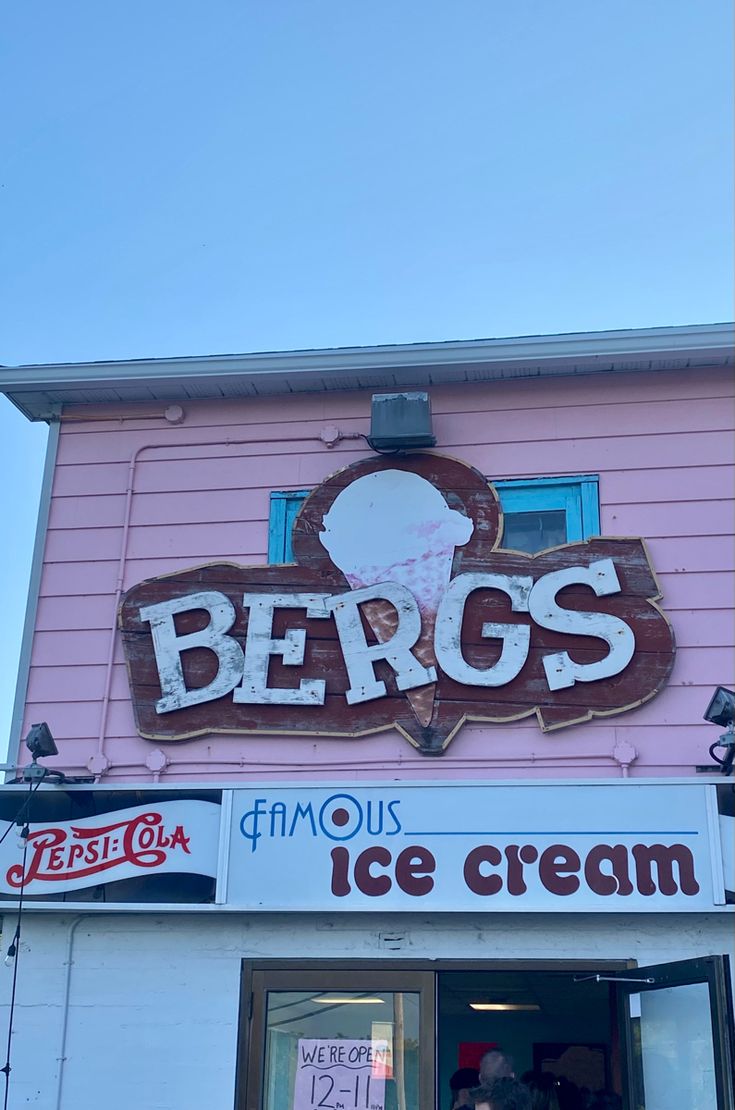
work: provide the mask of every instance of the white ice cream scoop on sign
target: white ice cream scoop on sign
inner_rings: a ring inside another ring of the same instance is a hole
[[[429,481],[409,471],[382,470],[358,478],[340,493],[323,519],[324,530],[319,536],[332,561],[344,574],[353,589],[385,582],[397,582],[409,589],[416,599],[422,618],[422,633],[412,652],[424,666],[436,665],[433,640],[437,609],[450,579],[455,548],[467,544],[474,529],[473,522],[461,513],[450,508],[442,494]],[[384,643],[394,635],[398,620],[396,610],[386,601],[377,600],[364,603],[364,612],[378,639]],[[406,693],[418,722],[427,727],[433,715],[435,683]]]

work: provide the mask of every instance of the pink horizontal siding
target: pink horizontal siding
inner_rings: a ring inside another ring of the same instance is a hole
[[[658,404],[655,431],[651,429],[650,415],[644,406],[629,404],[614,406],[612,412],[591,406],[583,410],[584,423],[580,422],[580,410],[565,408],[471,411],[435,415],[434,424],[437,437],[447,445],[485,445],[489,442],[509,444],[513,442],[512,429],[516,420],[522,417],[527,440],[539,444],[565,440],[583,441],[608,437],[618,428],[624,428],[627,439],[654,436],[663,440],[691,432],[690,401],[678,401]],[[268,455],[278,442],[280,455],[300,454],[309,442],[308,438],[294,429],[294,424],[260,422],[250,435],[245,429],[242,438],[232,433],[233,447],[241,447],[250,456]],[[71,432],[58,456],[60,464],[73,460],[76,464],[92,462],[100,458],[107,462],[126,461],[130,453],[125,444],[110,442],[109,432]],[[700,402],[702,435],[708,436],[730,427],[729,414],[718,398]],[[221,448],[211,443],[212,428],[199,428],[187,438],[206,456],[208,447]],[[365,431],[365,414],[356,418],[341,419],[341,429],[348,433]],[[133,433],[135,446],[140,448],[151,440],[149,428],[147,436],[144,431]]]
[[[264,552],[267,546],[267,514],[263,515],[259,496],[251,508],[243,495],[239,506],[240,514],[237,520],[217,520],[217,508],[210,521],[173,520],[166,525],[133,525],[128,558],[155,558],[160,553],[170,551],[175,536],[179,556],[202,555],[213,561],[233,552],[246,554]],[[725,564],[721,569],[729,569],[733,564],[731,536],[728,531],[729,501],[722,498],[708,503],[684,502],[653,503],[648,505],[601,506],[601,525],[606,536],[643,535],[650,541],[672,537],[684,541],[702,536],[723,537],[728,543],[714,546],[713,551],[722,551]],[[73,518],[67,528],[53,527],[48,530],[47,558],[50,562],[102,560],[119,558],[122,518],[117,527],[96,526],[77,527]]]
[[[472,435],[446,438],[437,433],[437,438],[447,452],[463,449],[463,459],[472,456],[472,464],[494,478],[541,473],[576,473],[620,468],[623,458],[629,468],[639,469],[681,466],[682,458],[696,458],[696,465],[718,465],[728,460],[723,450],[723,429],[713,430],[708,426],[696,431],[640,432],[626,436],[615,422],[608,422],[596,436],[578,433],[557,440],[550,425],[545,425],[541,436],[530,435],[520,413],[513,422],[506,413],[494,413],[483,431],[477,424]],[[237,489],[263,485],[265,459],[270,477],[277,481],[276,487],[310,485],[322,480],[330,471],[366,454],[357,441],[346,440],[328,454],[318,440],[318,426],[313,433],[313,440],[283,441],[275,437],[267,442],[234,443],[231,447],[214,447],[202,441],[205,432],[189,430],[189,439],[179,449],[165,445],[148,449],[138,462],[141,472],[135,488],[181,489],[183,460],[192,467],[192,488]],[[59,465],[66,465],[73,445],[75,464],[93,465],[98,451],[106,445],[104,435],[74,435],[75,443],[59,454]],[[116,444],[116,459],[100,461],[127,462],[131,454],[147,442],[141,435],[132,436],[129,444]],[[368,420],[361,421],[363,431],[370,429]],[[523,423],[523,439],[517,436]],[[533,447],[533,459],[529,458],[529,446]],[[458,421],[458,434],[465,421]]]
[[[214,549],[216,558],[222,558],[225,552],[245,553],[264,552],[264,533],[267,529],[262,522],[245,521],[236,523],[219,524],[215,527],[203,523],[187,524],[181,523],[174,527],[152,526],[131,529],[128,553],[131,558],[144,559],[167,553],[189,556],[208,555]],[[81,529],[49,530],[47,546],[48,557],[56,561],[74,561],[82,549],[87,558],[107,560],[114,559],[119,553],[121,540],[117,529]]]
[[[735,566],[735,549],[730,536],[708,537],[706,544],[702,544],[700,538],[687,536],[662,538],[648,537],[647,545],[659,577],[666,573],[731,571]],[[179,547],[175,555],[167,555],[163,550],[150,557],[132,559],[126,562],[125,575],[126,587],[147,578],[211,561],[239,561],[247,565],[264,562],[266,555],[267,541],[263,522],[263,534],[253,552],[243,553],[242,548],[230,550],[217,544],[214,529],[210,529],[210,539],[205,528],[198,533],[200,543],[187,553]],[[48,551],[53,550],[57,568],[56,582],[70,574],[69,563],[74,565],[75,582],[70,581],[69,592],[85,592],[84,570],[93,554],[91,547],[80,541],[78,553],[71,546],[71,542],[64,544],[66,559],[61,557],[55,536],[49,535]],[[109,557],[106,564],[114,576],[117,572],[117,562]],[[101,546],[110,547],[110,540],[108,536]]]
[[[681,573],[659,573],[658,578],[662,593],[662,606],[670,613],[689,607],[699,610],[727,610],[735,608],[735,575],[729,572]],[[114,590],[118,564],[110,562],[80,564],[80,572],[83,577],[84,589],[80,581],[74,594],[64,591],[62,568],[68,571],[67,564],[55,564],[55,573],[45,575],[42,586],[37,629],[58,628],[62,612],[67,614],[70,608],[69,599],[73,597],[83,598],[86,612],[95,595],[107,596]],[[151,573],[151,562],[127,564],[127,577],[131,584],[144,578],[188,568],[191,564],[188,559],[169,560],[161,559],[160,570]],[[48,606],[46,600],[63,603],[63,610],[57,605]],[[145,574],[135,572],[138,566],[145,569]]]
[[[678,503],[679,511],[675,517],[670,510],[670,501],[654,501],[636,505],[616,503],[605,506],[602,524],[606,535],[625,534],[638,534],[644,521],[649,534],[659,536],[682,535],[682,523],[686,523],[688,534],[707,535],[721,534],[730,503],[710,497],[706,500],[695,498],[690,500],[682,496]],[[130,524],[142,528],[165,528],[184,525],[189,526],[192,521],[243,526],[244,497],[232,490],[209,489],[205,490],[168,492],[157,494],[136,494]],[[119,527],[122,522],[125,504],[124,496],[105,498],[64,497],[55,499],[49,524],[52,532],[70,532],[81,528],[102,529]],[[249,489],[247,500],[248,522],[267,523],[269,514],[269,488]]]
[[[729,466],[706,466],[698,465],[668,467],[664,469],[647,468],[644,482],[636,490],[637,503],[664,502],[671,498],[672,490],[676,490],[678,497],[687,502],[694,502],[716,500],[721,497],[730,479]],[[630,503],[630,471],[626,469],[605,471],[601,480],[603,499],[607,506]]]
[[[86,631],[86,635],[97,629],[104,631],[110,626],[113,610],[109,598],[96,596],[90,598],[78,597],[70,607],[66,599],[41,599],[37,623],[38,633],[59,638],[66,632]],[[735,623],[730,612],[723,610],[702,611],[697,609],[675,611],[669,609],[678,646],[709,646],[713,641],[720,645],[729,646],[735,644]]]
[[[433,414],[480,411],[483,395],[492,397],[491,411],[507,410],[555,409],[569,407],[569,384],[574,392],[573,407],[615,409],[638,405],[659,405],[693,399],[698,402],[732,397],[732,373],[729,368],[686,369],[646,374],[580,375],[570,379],[523,380],[509,378],[501,382],[454,386],[435,386],[431,389]],[[297,409],[289,406],[289,396],[249,398],[240,403],[225,399],[206,402],[197,416],[197,426],[218,429],[262,424],[268,419],[299,428],[305,423],[364,417],[369,407],[365,405],[365,393],[356,390],[330,394],[316,392],[299,395]],[[105,430],[106,424],[89,420],[85,411],[77,406],[68,409],[69,428],[83,433]],[[153,425],[150,418],[132,416],[126,423],[129,428],[149,433]],[[74,415],[81,412],[85,420],[74,423]],[[106,409],[116,419],[117,409]],[[152,406],[151,411],[161,412],[161,406]]]
[[[53,648],[53,641],[46,639],[43,643],[44,665],[34,669],[29,683],[29,698],[33,701],[42,698],[56,702],[94,701],[98,702],[104,687],[105,667],[99,663],[99,654],[94,650],[98,643],[92,639],[86,641],[86,650],[81,648],[74,660],[68,660]],[[713,674],[725,672],[731,664],[731,650],[727,647],[714,648],[680,647],[670,683],[671,687],[694,684],[706,686]],[[112,675],[112,701],[126,701],[128,697],[127,670],[118,652]],[[700,723],[701,717],[699,709],[695,707],[693,721]],[[70,668],[75,669],[74,682],[70,681]]]
[[[171,778],[289,777],[302,772],[336,778],[491,776],[507,777],[519,769],[530,775],[618,775],[621,769],[613,753],[624,743],[637,751],[631,774],[682,774],[705,762],[715,733],[701,718],[715,684],[731,684],[735,675],[735,544],[733,540],[734,443],[731,375],[703,369],[695,371],[540,381],[515,381],[431,389],[437,449],[457,456],[494,478],[599,473],[602,533],[645,537],[677,640],[678,656],[668,689],[647,704],[628,713],[544,735],[532,717],[504,726],[464,725],[442,760],[426,760],[393,730],[359,739],[216,736],[165,746]],[[122,565],[125,589],[143,579],[211,561],[265,561],[270,490],[310,488],[335,470],[368,454],[363,441],[347,438],[330,451],[318,438],[327,423],[349,436],[369,431],[369,393],[346,393],[189,404],[184,424],[173,427],[158,419],[71,422],[62,425],[28,689],[26,723],[47,719],[61,748],[60,763],[83,768],[102,743],[113,777],[146,778],[145,758],[156,745],[135,736],[122,650],[115,639],[109,705],[103,729],[102,699],[115,605],[130,462],[136,452],[128,548]]]
[[[658,557],[658,579],[662,592],[664,608],[669,612],[689,607],[701,610],[716,609],[730,609],[735,607],[735,575],[730,571],[689,572],[681,570],[666,572],[661,570],[661,546],[657,542],[656,549]],[[84,560],[76,564],[73,583],[69,583],[69,563],[56,563],[47,565],[41,584],[40,598],[54,598],[91,597],[95,595],[111,595],[114,590],[119,563],[113,560],[94,562]],[[179,557],[175,559],[161,558],[154,560],[127,560],[125,568],[125,585],[131,585],[145,578],[187,569],[191,564],[191,559]],[[727,556],[727,538],[723,538],[722,553]],[[258,559],[254,556],[243,562],[256,563]],[[50,619],[44,612],[44,622]]]
[[[667,754],[675,765],[686,752],[686,732],[696,739],[697,735],[713,737],[712,727],[701,721],[701,707],[687,714],[688,721],[677,720],[686,690],[677,698],[670,688],[656,698],[658,719],[652,719],[653,701],[634,712],[648,715],[642,723],[629,724],[633,717],[598,718],[594,723],[544,734],[538,727],[534,716],[491,727],[476,723],[470,731],[480,743],[473,745],[473,755],[481,759],[483,751],[493,751],[503,737],[511,743],[509,750],[520,763],[532,756],[544,753],[547,759],[562,753],[581,756],[591,747],[604,742],[606,752],[625,734],[636,747],[665,740],[671,728],[675,729],[668,741],[672,751],[657,753],[661,759]],[[205,763],[207,748],[223,757],[239,759],[244,752],[251,758],[266,757],[277,762],[288,747],[317,752],[331,751],[336,746],[360,745],[370,748],[371,736],[348,738],[327,738],[309,735],[305,730],[303,736],[280,737],[277,742],[256,736],[228,737],[221,743],[211,740],[195,739],[162,745],[169,756],[186,751],[189,756],[196,755]],[[93,701],[36,702],[40,720],[54,720],[55,738],[95,739],[99,725],[99,705]],[[126,742],[133,734],[131,709],[127,699],[111,704],[107,732],[108,738]],[[392,729],[384,733],[393,739],[392,758],[404,763],[412,755],[419,761],[427,760],[408,746],[397,753]],[[450,754],[464,735],[464,727],[449,747]]]

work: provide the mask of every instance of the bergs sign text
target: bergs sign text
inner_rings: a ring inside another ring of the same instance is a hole
[[[372,459],[350,466],[324,482],[308,497],[293,527],[294,565],[258,567],[213,564],[141,583],[126,594],[120,616],[138,730],[146,738],[176,740],[211,732],[255,732],[358,735],[396,725],[412,743],[427,754],[441,754],[463,720],[504,721],[535,713],[545,731],[633,707],[653,696],[666,682],[674,657],[673,631],[655,603],[660,595],[642,540],[595,539],[530,555],[499,548],[500,514],[496,493],[479,472],[454,460],[428,453],[402,458]]]

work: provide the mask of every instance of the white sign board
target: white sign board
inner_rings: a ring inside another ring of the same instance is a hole
[[[704,911],[724,902],[724,892],[713,868],[707,786],[623,783],[606,785],[388,785],[354,789],[269,786],[234,790],[227,896],[229,906],[251,910],[320,911],[609,911]]]
[[[329,1106],[335,1110],[385,1110],[386,1043],[351,1039],[303,1039],[298,1041],[298,1053],[293,1104],[293,1110],[316,1110]]]
[[[26,895],[47,895],[76,890],[118,880],[163,873],[183,873],[216,877],[221,807],[211,802],[187,799],[167,801],[109,812],[93,817],[76,820],[30,824],[26,848],[21,847],[16,836],[9,834],[0,846],[0,893],[18,896],[22,887]]]

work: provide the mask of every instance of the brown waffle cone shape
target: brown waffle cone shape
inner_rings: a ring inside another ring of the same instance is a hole
[[[363,603],[362,609],[378,640],[383,644],[394,635],[398,626],[398,617],[395,609],[387,600],[377,599]],[[404,692],[418,723],[425,727],[429,725],[433,716],[436,682]],[[426,616],[422,615],[422,632],[412,652],[424,667],[436,666],[436,661],[433,644],[433,633],[434,619],[429,626]]]

